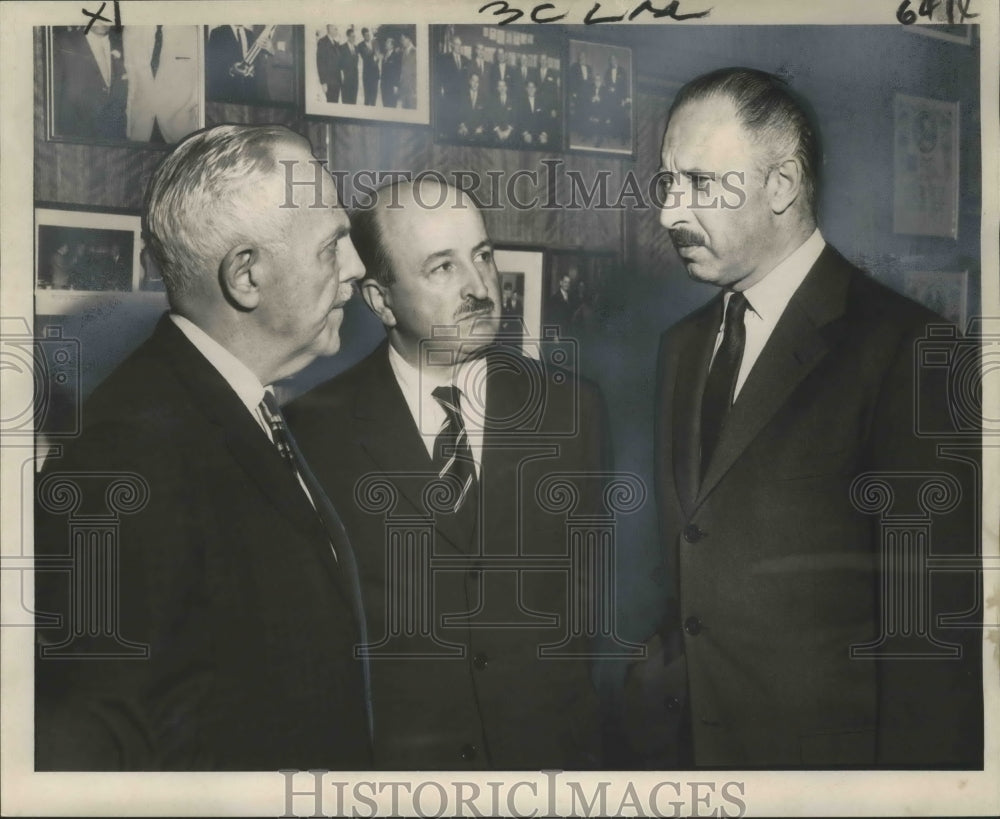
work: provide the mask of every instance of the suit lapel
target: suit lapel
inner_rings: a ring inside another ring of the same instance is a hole
[[[686,515],[690,515],[693,510],[700,479],[700,415],[701,399],[715,342],[722,319],[722,297],[718,296],[702,309],[701,314],[696,316],[685,341],[681,343],[673,389],[675,406],[673,416],[673,469],[679,500]]]
[[[188,391],[192,404],[198,406],[211,422],[218,426],[232,456],[259,488],[264,496],[294,525],[308,534],[325,536],[325,531],[308,499],[295,478],[265,434],[236,394],[218,372],[197,350],[169,318],[164,315],[154,332],[153,342],[158,353]]]
[[[849,275],[847,262],[834,250],[827,246],[797,291],[793,295],[745,382],[720,435],[719,441],[698,494],[697,505],[703,501],[792,392],[827,353],[829,345],[822,331],[822,327],[844,313]]]
[[[355,414],[358,420],[360,443],[379,469],[393,484],[420,516],[431,514],[423,499],[424,490],[428,482],[435,476],[433,466],[417,427],[390,365],[388,357],[388,343],[383,343],[371,356],[371,369],[358,390]],[[439,514],[434,516],[435,528],[453,547],[463,552],[468,550],[470,532],[463,532],[454,515]]]

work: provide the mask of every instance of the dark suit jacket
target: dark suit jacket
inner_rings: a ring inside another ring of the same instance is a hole
[[[341,51],[343,45],[332,42],[328,36],[322,36],[317,43],[317,71],[320,83],[327,85],[326,94],[327,102],[339,102],[343,83],[341,60]]]
[[[370,763],[361,669],[351,652],[359,638],[343,576],[315,510],[272,444],[225,381],[165,315],[153,335],[98,387],[84,408],[84,430],[61,457],[49,457],[40,479],[35,552],[42,557],[36,585],[38,611],[63,615],[63,628],[38,627],[39,644],[50,651],[70,629],[83,626],[71,616],[68,573],[51,564],[70,552],[71,529],[83,514],[108,514],[107,473],[133,473],[148,489],[148,502],[139,511],[121,512],[117,526],[119,547],[118,621],[122,639],[148,646],[148,658],[39,657],[36,661],[36,767],[43,770],[249,770],[366,768]],[[51,509],[58,496],[45,480],[68,471],[82,488],[76,512]],[[91,653],[110,641],[80,638],[70,648]]]
[[[379,64],[375,57],[374,48],[374,40],[372,46],[362,40],[357,47],[362,59],[363,68],[364,104],[369,105],[374,105],[378,93],[380,73]]]
[[[350,45],[346,42],[341,44],[340,53],[343,103],[356,104],[357,100],[359,81],[358,59],[359,55],[357,44],[353,48],[353,53]]]
[[[127,88],[122,57],[121,35],[111,31],[108,36],[111,50],[119,53],[117,58],[112,53],[109,83],[105,81],[82,30],[54,27],[53,32],[53,67],[55,131],[60,136],[112,139],[125,139],[125,115]]]
[[[481,86],[477,93],[475,105],[473,105],[471,95],[468,89],[458,98],[457,119],[458,127],[464,124],[468,130],[467,139],[486,138],[485,130],[487,125],[487,95]],[[482,128],[483,132],[477,135],[476,128]]]
[[[450,52],[439,55],[437,62],[436,84],[441,94],[446,98],[454,98],[461,95],[467,88],[467,81],[470,61],[465,56],[460,56],[457,65],[454,53]]]
[[[243,54],[239,42],[230,25],[214,27],[208,38],[205,57],[206,93],[210,99],[243,102],[253,98],[254,78],[230,74],[230,68],[243,60]],[[254,43],[253,33],[249,29],[246,33],[248,47]]]
[[[382,102],[384,106],[391,108],[396,107],[401,79],[402,53],[397,47],[392,52],[386,54],[383,62],[381,78]]]
[[[851,659],[850,647],[875,641],[880,633],[879,518],[859,511],[851,495],[851,483],[864,472],[912,473],[888,479],[895,495],[892,515],[916,510],[919,484],[911,474],[952,474],[963,495],[956,511],[933,515],[932,552],[976,555],[975,472],[971,464],[935,456],[938,438],[914,436],[914,344],[939,317],[879,284],[827,247],[793,296],[734,404],[705,477],[699,484],[700,401],[721,316],[721,295],[665,332],[660,349],[656,418],[657,492],[667,569],[679,582],[679,603],[663,631],[669,654],[677,648],[657,701],[688,705],[695,763],[698,767],[977,766],[983,761],[979,630],[930,628],[938,639],[963,645],[964,659]],[[975,606],[974,577],[968,572],[933,576],[933,615],[964,611]],[[950,428],[945,385],[925,379],[920,383],[921,424],[928,429]],[[886,648],[896,650],[901,641],[890,639]]]
[[[386,556],[389,526],[433,528],[433,555],[439,562],[433,578],[433,596],[423,592],[436,637],[454,648],[428,658],[401,656],[372,660],[376,726],[376,766],[381,769],[492,769],[591,768],[599,764],[599,731],[596,699],[585,659],[538,659],[538,646],[558,642],[566,635],[567,575],[559,570],[522,572],[520,610],[515,604],[516,571],[480,567],[485,559],[511,560],[517,565],[567,553],[567,530],[562,515],[544,511],[534,494],[539,481],[548,473],[589,473],[602,469],[603,406],[596,389],[570,378],[564,383],[525,375],[542,373],[529,359],[519,373],[490,368],[485,389],[491,423],[485,443],[480,484],[481,547],[453,516],[428,516],[423,491],[432,474],[432,464],[394,376],[384,344],[353,369],[296,400],[286,409],[289,423],[313,469],[341,513],[358,557],[371,638],[376,641],[401,614],[385,587],[400,565]],[[429,643],[413,634],[399,637],[382,650],[416,653],[427,650]],[[575,477],[581,491],[580,510],[596,508],[600,482]],[[478,624],[519,622],[522,627],[471,628],[463,623],[443,623],[442,618],[472,611]],[[387,525],[385,511],[370,510],[371,499],[396,497]],[[372,475],[384,484],[381,494],[365,487],[362,478]],[[543,623],[540,615],[559,614],[559,625]],[[578,433],[561,437],[557,434],[576,421]],[[421,585],[410,581],[403,586],[419,595]]]

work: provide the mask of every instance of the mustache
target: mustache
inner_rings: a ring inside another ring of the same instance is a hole
[[[705,243],[704,237],[699,234],[684,228],[669,229],[669,235],[671,240],[675,247],[682,246],[703,246]]]
[[[492,298],[488,297],[482,299],[472,298],[468,300],[456,311],[455,316],[457,319],[466,314],[484,311],[494,311],[495,307],[495,303]]]

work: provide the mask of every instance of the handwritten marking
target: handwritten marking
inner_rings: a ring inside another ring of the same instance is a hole
[[[680,0],[673,0],[663,7],[655,6],[652,0],[644,0],[629,13],[600,15],[601,1],[597,0],[584,17],[582,22],[587,25],[614,23],[620,22],[627,17],[631,21],[644,14],[651,15],[653,19],[669,18],[677,21],[706,17],[711,13],[711,8],[696,12],[680,13]],[[506,18],[499,21],[500,26],[512,24],[524,17],[526,13],[523,9],[512,5],[508,0],[492,0],[477,9],[480,14],[492,9],[492,16]],[[531,6],[529,14],[532,22],[541,24],[552,23],[567,17],[569,12],[560,12],[560,8],[555,4],[548,1]],[[556,12],[545,16],[541,14],[550,10]],[[961,0],[949,0],[949,2],[961,2]],[[969,4],[971,0],[964,0]]]

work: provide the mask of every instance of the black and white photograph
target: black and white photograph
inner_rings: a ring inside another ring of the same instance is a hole
[[[607,289],[615,277],[617,260],[616,254],[578,253],[571,251],[557,251],[552,253],[545,293],[545,302],[542,324],[558,328],[559,337],[584,339],[601,330],[607,320]]]
[[[498,273],[498,279],[500,322],[498,336],[499,343],[509,346],[530,358],[538,359],[539,355],[539,339],[543,338],[542,323],[542,297],[545,255],[540,249],[505,245],[494,248],[494,257]]]
[[[236,25],[205,26],[205,89],[206,101],[231,103],[287,106],[294,105],[297,99],[298,81],[302,61],[298,27],[287,25]]]
[[[133,290],[139,255],[139,217],[91,211],[39,209],[35,210],[36,228],[36,288],[41,291],[107,292],[129,292]]]
[[[559,39],[540,29],[451,25],[432,27],[433,63],[432,67],[433,123],[437,139],[458,144],[555,151],[561,150],[563,129],[562,68],[562,45]]]
[[[555,0],[551,3],[257,0],[243,5],[173,0],[65,3],[0,3],[0,486],[0,793],[4,815],[793,816],[1000,816],[1000,558],[995,499],[1000,496],[1000,76],[1000,6],[982,1],[790,3],[779,0]]]
[[[312,115],[407,123],[427,123],[429,115],[428,84],[428,39],[426,26],[393,23],[360,18],[355,20],[305,27],[305,112]]]
[[[569,39],[568,46],[566,104],[568,127],[568,146],[570,150],[595,151],[632,156],[634,141],[633,91],[634,81],[631,50],[627,47]]]
[[[55,140],[141,144],[173,144],[204,125],[203,65],[200,26],[186,25],[124,26],[119,30],[108,22],[95,22],[89,26],[58,26],[47,28],[48,117],[49,138]]]

